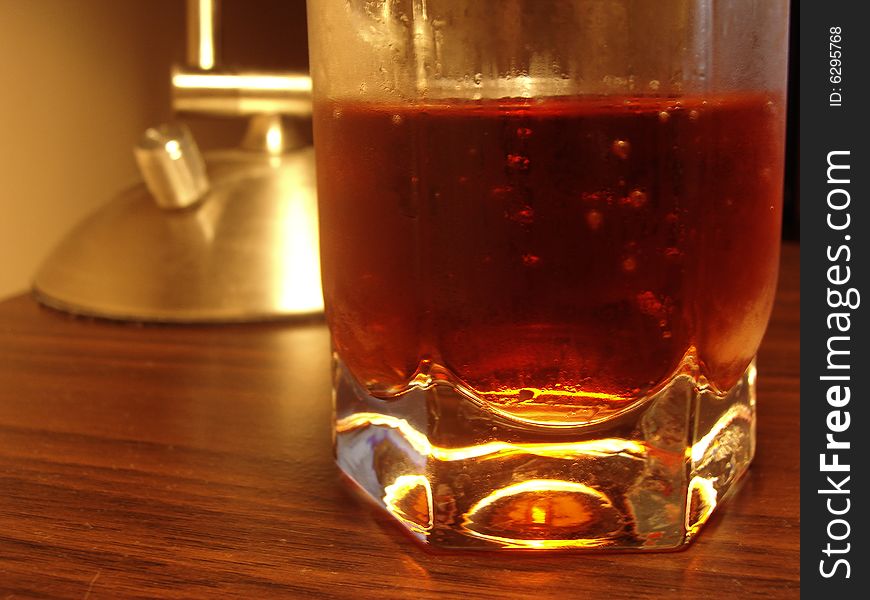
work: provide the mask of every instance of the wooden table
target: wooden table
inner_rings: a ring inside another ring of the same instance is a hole
[[[322,323],[209,326],[137,326],[75,318],[40,307],[25,295],[0,303],[0,598],[239,597],[430,598],[701,598],[724,593],[736,598],[797,598],[799,577],[799,294],[798,247],[786,246],[775,314],[759,357],[759,452],[750,474],[689,549],[678,553],[567,555],[430,554],[409,541],[392,523],[361,501],[340,480],[331,455],[329,353],[328,333]]]

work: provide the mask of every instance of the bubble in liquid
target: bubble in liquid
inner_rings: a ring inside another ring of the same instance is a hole
[[[517,128],[516,133],[517,137],[524,139],[530,138],[533,134],[533,129],[526,127]]]
[[[636,208],[640,208],[646,204],[647,200],[647,194],[643,191],[639,189],[635,189],[630,192],[628,198],[629,202],[632,207]]]
[[[539,256],[530,253],[522,254],[522,260],[525,265],[531,267],[535,266],[539,264],[541,260]]]
[[[515,170],[528,170],[531,161],[528,157],[518,154],[508,154],[506,158],[506,162],[508,167]]]
[[[480,86],[482,83],[482,73],[475,73],[473,77],[473,81],[476,86]]]
[[[648,290],[637,294],[636,299],[638,308],[642,314],[655,317],[663,314],[664,310],[664,307],[662,303],[653,292]]]
[[[682,252],[679,248],[673,247],[666,247],[663,251],[664,256],[669,259],[677,259],[682,256]]]
[[[393,114],[391,117],[391,121],[393,125],[399,126],[400,125],[404,122],[404,118],[401,115],[397,114]]]
[[[672,337],[672,333],[669,331],[666,330],[662,332],[662,338],[665,339],[669,339]]]
[[[334,108],[332,112],[332,116],[335,120],[340,119],[343,115],[343,111],[339,108]]]
[[[700,115],[699,111],[692,109],[694,110],[690,110],[688,115],[690,120],[692,121],[696,121],[699,119]]]
[[[652,91],[657,91],[660,87],[660,82],[657,80],[651,80],[648,85],[649,89]]]
[[[523,224],[531,224],[534,220],[534,209],[530,206],[526,204],[522,204],[511,209],[506,212],[506,217],[511,220]]]
[[[666,110],[664,111],[660,111],[658,114],[658,118],[661,123],[667,123],[670,119],[670,113]]]
[[[507,201],[514,197],[517,192],[513,186],[507,185],[502,186],[495,186],[490,191],[490,195],[494,200],[502,202]]]
[[[630,143],[627,141],[618,139],[613,141],[611,149],[614,155],[621,159],[625,160],[629,157],[630,151]]]
[[[601,212],[597,210],[591,210],[586,213],[586,222],[590,229],[595,230],[599,229],[602,224],[603,220],[603,216]]]
[[[637,267],[637,262],[633,255],[625,258],[622,262],[622,269],[624,272],[631,273],[635,271]]]

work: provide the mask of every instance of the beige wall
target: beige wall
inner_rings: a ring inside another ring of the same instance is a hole
[[[0,299],[27,289],[40,262],[65,233],[85,216],[138,179],[131,149],[145,128],[172,118],[169,109],[169,69],[173,63],[183,62],[185,0],[0,0]],[[269,68],[306,68],[304,0],[223,0],[224,62],[235,66]],[[203,148],[229,144],[240,134],[242,123],[200,121],[192,124]]]
[[[26,289],[40,261],[73,225],[124,187],[137,180],[135,166],[130,149],[145,127],[168,118],[168,66],[183,53],[183,3],[177,0],[0,0],[0,298]]]

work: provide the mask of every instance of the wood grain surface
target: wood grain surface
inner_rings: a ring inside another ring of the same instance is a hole
[[[799,255],[797,246],[786,246],[776,309],[759,357],[759,440],[756,461],[735,495],[728,499],[689,550],[662,554],[431,554],[413,543],[340,480],[331,452],[329,352],[328,334],[322,322],[220,326],[139,326],[74,318],[38,306],[26,295],[0,303],[0,598],[261,598],[701,598],[724,593],[736,598],[797,598],[799,578]]]

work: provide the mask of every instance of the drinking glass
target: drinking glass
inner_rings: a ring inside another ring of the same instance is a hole
[[[772,308],[778,265],[783,169],[788,0],[308,0],[324,292],[334,352],[335,450],[342,471],[419,540],[438,547],[496,549],[669,549],[688,543],[746,470],[755,448],[755,357]]]

